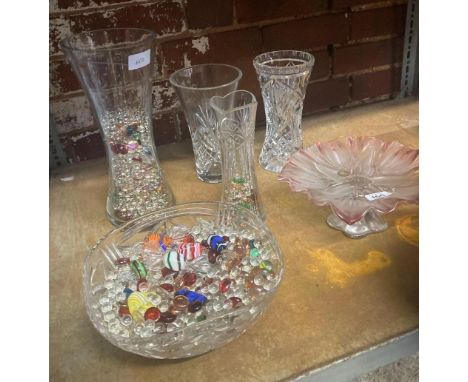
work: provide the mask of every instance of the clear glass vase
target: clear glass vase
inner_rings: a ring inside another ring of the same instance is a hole
[[[253,94],[244,90],[238,90],[230,93],[223,97],[216,96],[211,98],[210,105],[215,111],[222,157],[222,173],[223,185],[222,202],[232,203],[251,210],[265,220],[265,214],[259,196],[255,169],[254,152],[253,148],[254,144],[255,121],[257,102]]]
[[[204,182],[213,183],[219,183],[221,179],[221,156],[219,144],[216,134],[216,119],[213,111],[209,105],[209,99],[214,96],[223,96],[237,89],[239,80],[242,76],[242,72],[234,66],[222,64],[201,64],[174,72],[170,77],[170,82],[175,89],[183,109],[190,131],[195,158],[196,176]]]
[[[305,52],[290,50],[285,50],[265,53],[255,57],[253,62],[262,91],[266,117],[266,135],[260,156],[259,162],[264,169],[274,172],[279,173],[291,154],[302,148],[303,144],[303,138],[301,126],[303,103],[310,75],[315,59],[311,54]]]
[[[161,171],[153,138],[152,115],[152,88],[151,75],[154,64],[154,32],[140,29],[117,29],[111,29],[85,32],[61,41],[60,46],[78,77],[90,101],[104,141],[109,164],[109,183],[107,201],[107,216],[113,224],[119,224],[139,216],[174,204],[173,195]]]

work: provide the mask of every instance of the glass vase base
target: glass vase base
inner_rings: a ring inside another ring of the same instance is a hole
[[[222,176],[220,175],[201,175],[198,173],[196,173],[197,178],[203,182],[206,183],[214,184],[221,183],[222,181]]]
[[[278,160],[272,159],[266,160],[261,157],[260,156],[259,162],[260,166],[264,169],[271,172],[276,173],[280,173],[286,162],[286,160]]]
[[[362,219],[353,224],[348,224],[340,218],[334,213],[328,216],[327,220],[327,224],[332,228],[336,229],[343,232],[347,236],[354,239],[358,239],[366,236],[370,234],[377,233],[384,231],[388,228],[388,224],[381,216],[381,215],[371,210],[364,215]]]

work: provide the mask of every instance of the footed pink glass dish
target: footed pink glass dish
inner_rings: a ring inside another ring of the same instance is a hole
[[[400,202],[417,203],[419,196],[419,150],[409,148],[396,141],[388,142],[372,137],[345,137],[327,142],[319,142],[308,148],[299,150],[290,157],[279,175],[279,180],[288,182],[292,192],[305,192],[314,203],[319,206],[330,205],[332,212],[327,219],[328,225],[341,231],[350,238],[359,238],[369,234],[384,231],[389,226],[381,215],[394,211]]]

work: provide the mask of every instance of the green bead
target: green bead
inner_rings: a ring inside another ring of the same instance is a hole
[[[262,269],[264,269],[270,272],[273,270],[273,265],[270,261],[266,260],[264,261],[262,261],[259,266]]]
[[[251,209],[251,205],[249,203],[243,202],[244,203],[240,203],[240,207],[241,205],[242,207],[247,209]]]
[[[202,314],[196,317],[197,322],[200,322],[205,320],[206,319],[206,315]]]
[[[246,179],[242,178],[233,178],[233,183],[240,184],[244,184],[246,183]]]
[[[132,267],[131,268],[138,278],[143,279],[141,278],[146,278],[147,274],[147,271],[145,265],[141,262],[137,260],[133,260],[130,265]]]
[[[253,257],[257,257],[259,256],[259,252],[257,248],[253,247],[255,248],[251,248],[250,252],[250,256]]]

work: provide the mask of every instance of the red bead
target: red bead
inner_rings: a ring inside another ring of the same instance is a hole
[[[144,314],[144,319],[147,320],[151,320],[155,321],[159,320],[161,313],[159,309],[155,307],[151,307],[147,309]]]
[[[191,235],[186,235],[183,240],[183,243],[186,244],[194,244],[195,242],[194,237]]]
[[[165,290],[169,292],[173,292],[174,291],[174,287],[173,285],[168,283],[163,283],[165,284],[161,284],[160,287]]]
[[[221,281],[219,286],[219,290],[223,293],[227,292],[230,288],[231,283],[231,279],[226,278]]]
[[[196,301],[188,305],[188,310],[190,313],[194,313],[198,311],[202,308],[203,304],[199,301]]]
[[[175,272],[171,270],[168,268],[165,267],[161,268],[161,273],[163,277],[165,277],[169,275],[174,273]]]
[[[235,309],[239,307],[242,303],[242,300],[238,297],[231,297],[230,299],[233,305],[234,310]]]
[[[120,305],[118,313],[120,317],[121,315],[121,317],[126,315],[130,315],[130,312],[128,306],[122,305]]]
[[[220,255],[217,253],[212,249],[210,249],[208,253],[208,261],[213,264],[217,263],[216,262],[216,258]]]
[[[195,273],[191,272],[187,273],[186,272],[183,276],[183,283],[185,286],[189,286],[193,285],[196,281],[197,278]]]
[[[118,258],[115,263],[118,265],[122,265],[129,264],[130,262],[130,258],[126,257],[120,257],[122,258]]]
[[[137,283],[137,290],[142,292],[147,291],[149,287],[146,279],[139,279]]]
[[[166,312],[162,312],[160,315],[160,321],[164,322],[165,323],[170,323],[174,321],[175,321],[176,317],[177,317],[176,314],[172,313],[168,311]]]
[[[113,153],[118,154],[126,154],[128,153],[128,149],[127,149],[126,145],[118,143],[112,144],[111,145],[111,149]]]

